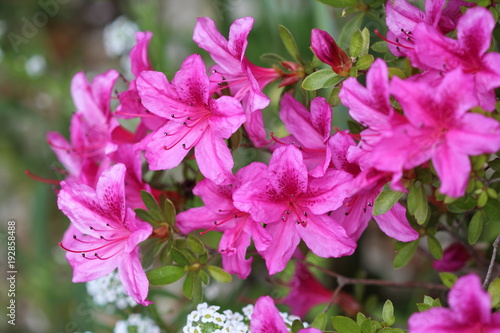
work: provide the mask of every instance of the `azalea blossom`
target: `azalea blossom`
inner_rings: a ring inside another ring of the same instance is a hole
[[[252,178],[257,177],[266,170],[245,167],[239,170],[231,184],[227,185],[218,185],[208,179],[201,180],[193,190],[194,194],[201,197],[206,206],[193,208],[178,214],[176,218],[176,224],[182,232],[186,234],[195,230],[202,229],[220,231],[224,233],[219,244],[219,251],[222,257],[223,268],[231,274],[236,274],[243,279],[247,278],[251,271],[251,265],[253,258],[246,258],[246,252],[252,237],[258,251],[263,251],[270,245],[272,238],[262,225],[254,221],[249,213],[241,211],[234,206],[232,196],[233,192],[243,183]]]
[[[341,76],[349,76],[349,73],[352,66],[352,61],[348,55],[338,46],[333,38],[328,32],[318,29],[312,29],[311,34],[311,47],[314,54],[323,62],[331,66],[334,72]]]
[[[149,283],[140,261],[138,244],[146,239],[152,234],[152,228],[150,224],[137,219],[134,211],[126,206],[124,181],[126,170],[124,164],[116,164],[103,172],[98,181],[95,189],[83,184],[63,181],[58,196],[58,207],[71,220],[71,225],[65,234],[60,246],[67,251],[66,257],[73,269],[73,282],[86,282],[97,279],[110,273],[117,268],[126,293],[132,297],[138,304],[147,305],[152,302],[146,300]]]
[[[270,332],[277,333],[290,333],[288,328],[275,305],[273,299],[268,296],[262,296],[257,300],[251,316],[250,325],[250,331],[253,333],[266,333]],[[321,333],[321,330],[314,328],[308,328],[304,329],[300,329],[297,333]]]
[[[464,73],[469,75],[468,79],[476,83],[470,89],[475,93],[479,106],[491,112],[494,108],[496,101],[494,89],[500,87],[500,69],[498,65],[500,61],[500,53],[494,52],[487,52],[491,42],[492,32],[496,24],[492,14],[486,8],[476,7],[468,10],[459,20],[457,26],[457,40],[453,39],[446,36],[432,27],[422,24],[417,25],[414,31],[415,41],[414,50],[408,54],[413,66],[426,70],[435,70],[444,73],[448,73],[456,69],[461,69]]]
[[[342,185],[352,177],[343,171],[329,170],[322,178],[309,178],[300,150],[290,145],[277,148],[274,152],[268,167],[259,176],[249,180],[233,193],[235,207],[250,214],[255,221],[266,224],[266,229],[273,238],[272,244],[262,253],[270,274],[274,274],[284,269],[300,241],[302,239],[314,253],[322,257],[339,257],[352,254],[356,245],[347,235],[344,229],[335,221],[329,217],[326,213],[339,207],[345,198],[346,189]],[[263,168],[260,162],[251,163],[247,168]]]
[[[443,252],[442,259],[433,261],[432,265],[435,270],[442,272],[455,272],[459,270],[464,267],[467,262],[471,257],[469,253],[462,243],[456,242],[447,247]]]
[[[411,227],[406,217],[406,210],[404,206],[397,202],[384,214],[373,216],[373,205],[376,198],[380,193],[385,185],[391,178],[390,173],[379,171],[371,167],[371,162],[362,157],[368,153],[356,147],[354,140],[345,132],[338,132],[330,139],[329,143],[332,153],[332,163],[337,169],[346,171],[354,177],[349,181],[350,195],[345,201],[343,206],[332,212],[331,216],[341,224],[351,238],[357,241],[368,225],[368,222],[373,218],[383,232],[389,236],[400,241],[406,242],[414,240],[419,237],[419,233]]]
[[[371,151],[374,167],[380,170],[402,174],[402,170],[409,169],[422,164],[431,159],[438,176],[441,181],[440,192],[453,197],[464,195],[471,168],[469,156],[497,152],[500,148],[500,123],[494,119],[480,114],[467,111],[478,104],[473,89],[474,84],[468,76],[458,69],[447,74],[436,88],[430,87],[424,82],[413,82],[395,77],[391,83],[391,91],[402,107],[409,123],[395,126],[390,131],[385,131],[383,137]]]
[[[315,97],[311,102],[310,112],[298,101],[289,94],[284,94],[280,102],[280,116],[290,134],[289,136],[278,139],[273,136],[273,139],[279,144],[292,144],[299,148],[302,152],[304,160],[310,175],[314,177],[322,177],[330,164],[331,154],[328,148],[327,142],[330,136],[331,126],[332,111],[331,107],[324,97]]]
[[[161,118],[169,121],[156,130],[141,142],[146,151],[145,156],[152,170],[161,170],[173,168],[180,164],[191,148],[195,147],[195,157],[202,174],[219,184],[228,183],[233,176],[231,171],[233,164],[231,153],[224,140],[229,138],[244,122],[246,118],[240,103],[233,97],[225,96],[215,99],[210,97],[210,84],[203,61],[199,55],[195,54],[186,58],[170,84],[163,73],[151,71],[142,72],[137,81],[138,90],[144,106]]]
[[[461,277],[457,280],[448,295],[448,302],[451,308],[434,307],[426,311],[415,313],[409,318],[409,333],[425,333],[429,332],[444,333],[496,333],[500,332],[500,313],[491,313],[491,298],[489,294],[482,289],[479,276],[472,274]]]
[[[199,18],[194,30],[193,39],[200,47],[208,52],[217,65],[211,68],[213,75],[210,79],[219,84],[221,90],[227,86],[234,97],[242,102],[247,117],[245,128],[252,142],[258,147],[262,147],[270,143],[266,138],[266,133],[263,122],[261,110],[269,105],[270,99],[261,91],[265,86],[281,76],[274,68],[265,68],[254,65],[246,58],[245,53],[248,42],[247,37],[253,25],[254,19],[250,17],[239,18],[230,26],[229,39],[224,38],[217,29],[213,20],[207,17]]]
[[[110,165],[106,163],[107,156],[116,150],[119,143],[130,142],[134,135],[122,128],[111,112],[111,95],[114,84],[119,75],[117,71],[111,70],[103,74],[97,75],[90,84],[82,71],[73,77],[71,84],[71,93],[77,112],[72,116],[70,128],[70,142],[59,133],[55,132],[47,132],[47,141],[58,158],[65,168],[68,174],[66,179],[82,182],[93,186],[103,168]]]

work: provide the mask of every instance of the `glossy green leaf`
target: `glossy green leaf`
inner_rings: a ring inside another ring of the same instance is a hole
[[[496,171],[500,172],[500,158],[497,158],[488,162],[489,167]]]
[[[275,65],[282,64],[280,63],[287,60],[283,57],[277,54],[273,53],[265,53],[260,56],[260,60],[271,65]]]
[[[469,224],[468,235],[468,241],[470,245],[475,244],[481,235],[483,228],[484,225],[486,221],[486,215],[483,210],[480,210],[476,211],[471,220]]]
[[[392,77],[396,76],[402,79],[406,79],[406,74],[400,69],[396,67],[389,67],[388,70],[389,78],[394,78]]]
[[[301,63],[303,63],[301,59],[300,53],[298,47],[294,38],[290,31],[284,26],[282,25],[278,25],[279,33],[281,39],[284,45],[288,52],[296,62]]]
[[[333,89],[329,95],[327,100],[329,104],[333,107],[339,106],[341,102],[339,96],[339,95],[341,88],[340,84]]]
[[[184,276],[185,272],[184,267],[175,265],[169,265],[157,268],[146,273],[148,279],[151,285],[161,285],[170,284],[177,281]]]
[[[393,303],[389,300],[386,300],[383,307],[382,314],[383,321],[389,326],[391,326],[395,323],[394,308]]]
[[[484,206],[483,210],[486,216],[489,223],[493,222],[495,223],[500,222],[500,201],[498,200],[493,199],[488,201],[488,203]]]
[[[164,222],[166,219],[157,202],[153,195],[147,191],[141,189],[140,194],[142,199],[148,210],[150,214],[155,220],[155,222]]]
[[[182,266],[186,266],[190,265],[190,261],[186,257],[180,250],[176,248],[172,248],[170,252],[170,254],[175,262]]]
[[[342,78],[335,73],[331,68],[326,69],[322,69],[312,73],[305,78],[302,83],[302,88],[306,90],[312,91],[332,86],[339,82]]]
[[[452,288],[454,284],[457,279],[457,276],[451,273],[447,272],[441,272],[440,274],[439,272],[439,276],[444,285],[449,288]]]
[[[419,243],[419,239],[416,240],[411,242],[406,243],[398,252],[395,257],[393,265],[394,268],[399,268],[403,267],[410,261],[414,254],[417,248]]]
[[[167,198],[163,198],[162,204],[163,212],[164,215],[167,223],[171,225],[175,225],[176,215],[176,210],[174,204],[168,199]]]
[[[356,30],[361,28],[362,23],[365,17],[365,13],[359,13],[359,14],[350,19],[346,24],[344,24],[338,38],[337,43],[342,49],[348,48],[350,40],[352,36]]]
[[[363,36],[361,32],[361,30],[357,29],[354,33],[350,41],[350,56],[354,58],[355,58],[359,57],[362,51],[363,47]]]
[[[409,213],[413,215],[417,223],[420,225],[424,224],[426,222],[429,212],[429,207],[428,202],[423,185],[419,182],[416,182],[410,189],[408,194],[407,201]]]
[[[210,275],[216,280],[220,282],[227,283],[232,281],[232,276],[227,272],[221,268],[216,266],[211,265],[207,265],[207,269]]]
[[[356,68],[359,70],[366,70],[370,68],[374,61],[374,56],[370,54],[367,54],[362,56],[357,60],[356,64]]]
[[[205,253],[206,251],[205,247],[201,240],[191,234],[190,233],[187,237],[187,244],[190,249],[195,253],[201,255]]]
[[[389,50],[389,49],[386,41],[378,41],[374,43],[373,43],[371,47],[372,50],[378,53],[384,54],[390,51]]]
[[[395,191],[391,189],[388,185],[385,185],[383,189],[379,194],[375,200],[373,208],[373,215],[375,216],[383,214],[390,210],[394,205],[401,197],[403,194],[403,192]]]
[[[194,289],[194,272],[189,272],[186,277],[183,284],[182,291],[185,297],[189,299],[191,299],[193,295]]]
[[[443,250],[441,245],[439,241],[433,236],[429,235],[427,235],[428,247],[431,254],[436,260],[442,259],[443,254]]]
[[[488,287],[488,293],[490,294],[493,308],[500,308],[500,278],[495,278],[490,284]]]
[[[293,333],[298,333],[298,331],[304,328],[304,326],[303,324],[300,320],[296,319],[292,322],[292,326],[291,331]]]
[[[361,333],[361,330],[359,326],[355,321],[350,318],[342,316],[336,316],[332,318],[332,322],[334,327],[337,331],[339,333]]]
[[[310,326],[311,327],[313,327],[323,331],[325,329],[327,322],[327,317],[326,313],[322,313],[318,314]]]

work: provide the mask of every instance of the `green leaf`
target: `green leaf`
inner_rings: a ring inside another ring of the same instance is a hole
[[[242,139],[242,132],[240,127],[237,131],[232,134],[228,141],[228,146],[230,149],[232,151],[236,149],[240,146]]]
[[[291,331],[292,333],[296,333],[300,330],[304,328],[304,326],[302,322],[300,320],[296,319],[292,322],[292,326]]]
[[[327,100],[329,104],[333,107],[339,106],[341,102],[339,97],[339,93],[341,89],[341,85],[338,85],[333,89],[329,95]]]
[[[279,55],[274,53],[265,53],[260,56],[260,60],[271,65],[274,65],[281,64],[281,62],[286,61],[286,59]]]
[[[484,225],[486,221],[486,215],[483,210],[478,210],[473,216],[470,222],[468,232],[468,241],[470,245],[475,244],[481,235],[482,230]]]
[[[379,41],[374,43],[373,43],[371,47],[372,50],[378,53],[384,54],[389,52],[389,49],[386,41]]]
[[[161,267],[157,268],[146,273],[148,279],[151,285],[161,285],[170,284],[179,280],[185,273],[184,267],[175,265],[168,265]]]
[[[356,4],[357,4],[357,0],[317,0],[320,2],[333,7],[342,8],[353,6]]]
[[[193,272],[193,289],[192,300],[194,304],[198,304],[202,302],[203,298],[203,292],[202,281],[200,277],[200,272],[199,270]]]
[[[383,189],[379,194],[375,200],[373,210],[373,215],[376,216],[383,214],[390,210],[394,205],[401,197],[404,192],[394,191],[386,184]]]
[[[365,13],[361,13],[357,15],[356,15],[345,24],[344,24],[339,36],[337,43],[342,49],[348,48],[350,40],[352,36],[357,29],[360,29],[365,16]]]
[[[359,312],[358,312],[356,316],[356,322],[359,326],[360,325],[366,320],[366,316],[363,313]]]
[[[479,195],[478,199],[477,200],[477,207],[480,208],[484,207],[487,203],[488,199],[488,195],[486,191],[482,191]]]
[[[201,281],[206,285],[208,285],[210,281],[210,277],[209,276],[205,271],[201,270],[199,270],[200,276]]]
[[[393,265],[394,268],[400,268],[405,266],[410,260],[413,256],[417,248],[419,243],[419,239],[416,240],[411,242],[409,242],[399,250],[395,257]]]
[[[205,247],[201,240],[191,234],[190,233],[187,237],[187,244],[190,249],[195,253],[201,255],[205,253],[206,251]]]
[[[400,69],[396,67],[389,67],[388,70],[389,78],[394,78],[392,77],[396,76],[402,79],[406,79],[406,74]]]
[[[476,201],[473,197],[469,196],[465,196],[458,199],[448,205],[448,210],[454,213],[462,213],[472,209],[476,206]]]
[[[184,281],[182,290],[185,297],[189,299],[190,299],[193,297],[194,287],[194,272],[189,272],[186,277]]]
[[[429,235],[427,235],[427,238],[429,250],[433,257],[438,260],[442,259],[443,254],[443,250],[441,245],[439,241],[433,236]]]
[[[166,219],[157,202],[153,195],[147,191],[143,190],[140,191],[141,197],[148,210],[150,214],[155,220],[155,222],[164,222]]]
[[[493,199],[488,201],[488,203],[484,206],[483,210],[487,218],[488,222],[496,222],[494,223],[500,222],[500,201],[498,200]]]
[[[335,73],[331,68],[326,69],[322,69],[312,73],[305,78],[302,83],[302,88],[306,90],[312,91],[332,86],[339,82],[342,78]]]
[[[497,158],[493,160],[488,162],[489,167],[496,171],[500,172],[500,158]]]
[[[174,204],[168,199],[163,197],[162,201],[163,213],[165,217],[166,222],[171,225],[175,225],[176,215],[176,210]]]
[[[386,301],[383,307],[382,314],[383,321],[389,326],[391,326],[393,325],[395,321],[394,312],[394,308],[393,304],[390,300],[386,300]]]
[[[151,224],[156,224],[156,220],[155,219],[147,210],[141,208],[137,208],[133,210],[136,214],[138,218]]]
[[[367,54],[362,56],[357,60],[356,64],[356,68],[359,70],[366,70],[370,68],[374,61],[374,56],[370,54]]]
[[[365,319],[360,325],[361,333],[371,333],[372,329],[371,331],[372,324],[371,326],[371,319]]]
[[[417,303],[417,308],[419,312],[427,311],[428,309],[432,308],[432,306],[428,304],[422,303]]]
[[[500,306],[500,278],[497,278],[492,281],[488,287],[488,293],[490,294],[493,308],[499,308]]]
[[[334,316],[336,317],[332,317],[332,322],[334,327],[337,331],[339,333],[361,333],[361,329],[360,328],[356,322],[350,318],[342,316]]]
[[[408,209],[411,214],[415,217],[416,222],[420,225],[424,224],[426,222],[429,211],[428,201],[423,186],[420,182],[415,182],[409,191],[407,199]]]
[[[207,269],[209,273],[215,280],[220,282],[227,283],[232,281],[232,276],[227,272],[221,268],[216,266],[211,265],[207,265]]]
[[[327,317],[326,313],[322,313],[318,314],[310,326],[316,328],[323,331],[325,329],[327,322]]]
[[[357,29],[354,33],[350,41],[350,56],[355,58],[359,57],[362,51],[363,47],[363,36],[361,30]]]
[[[177,263],[182,266],[186,266],[190,265],[190,262],[182,252],[178,249],[174,247],[173,247],[170,252],[170,254],[173,260]]]
[[[443,273],[439,273],[439,276],[444,285],[449,288],[452,288],[454,284],[457,279],[457,276],[451,273],[447,272],[441,272]]]
[[[282,25],[278,25],[279,33],[281,39],[284,45],[288,52],[296,62],[303,63],[301,59],[299,50],[295,40],[293,36],[289,30],[284,26]]]

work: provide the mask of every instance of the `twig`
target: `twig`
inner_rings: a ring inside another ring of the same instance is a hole
[[[390,281],[370,279],[365,279],[349,278],[329,270],[320,266],[304,261],[307,266],[313,267],[319,270],[328,275],[336,278],[340,286],[341,285],[340,281],[342,281],[342,287],[346,285],[373,285],[390,287],[403,288],[421,288],[426,289],[445,290],[449,289],[445,286],[440,284],[417,282],[412,281],[406,282],[401,282],[401,283]]]
[[[334,303],[338,295],[345,285],[344,279],[340,278],[337,278],[338,285],[333,294],[329,302],[325,307],[322,312],[322,313],[326,313]]]
[[[489,285],[492,273],[496,258],[498,246],[500,242],[500,233],[496,238],[493,244],[493,252],[490,261],[487,273],[485,280],[483,284],[483,288],[485,288]]]

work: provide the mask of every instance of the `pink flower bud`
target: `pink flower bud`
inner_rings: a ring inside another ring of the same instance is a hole
[[[348,55],[338,46],[332,36],[325,31],[317,29],[313,29],[311,33],[311,46],[314,53],[321,61],[331,66],[334,72],[342,76],[348,76],[352,66],[352,62]]]

